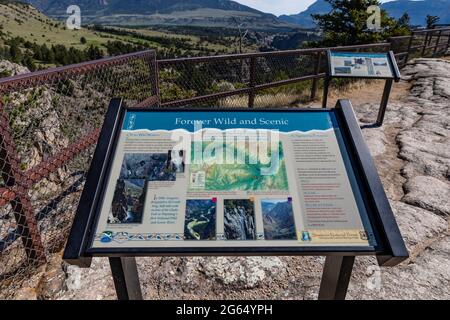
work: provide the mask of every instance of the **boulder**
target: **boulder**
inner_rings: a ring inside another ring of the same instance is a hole
[[[30,72],[28,68],[25,67],[7,60],[0,60],[0,77],[13,76],[28,73]]]

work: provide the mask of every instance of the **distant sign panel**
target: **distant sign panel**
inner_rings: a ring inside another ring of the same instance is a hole
[[[330,75],[334,77],[346,77],[369,78],[395,78],[395,73],[392,64],[390,55],[387,53],[357,53],[335,52],[329,52],[330,70]]]

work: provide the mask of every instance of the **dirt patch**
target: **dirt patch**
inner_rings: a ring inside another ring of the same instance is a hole
[[[352,84],[345,90],[340,90],[333,88],[333,84],[331,84],[328,100],[328,106],[334,106],[338,99],[349,99],[354,106],[369,103],[380,103],[382,98],[383,91],[385,84],[385,80],[373,80],[369,81],[363,81]],[[407,96],[411,87],[410,83],[406,81],[401,81],[398,83],[394,83],[390,97],[390,102],[395,102],[402,101],[403,98]]]

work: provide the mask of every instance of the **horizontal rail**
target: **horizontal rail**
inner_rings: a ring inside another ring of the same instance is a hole
[[[450,31],[450,27],[447,27],[443,28],[430,29],[416,30],[412,31],[413,34],[422,33],[435,33],[439,32]]]
[[[325,77],[325,72],[317,75],[311,75],[295,78],[273,82],[265,84],[256,85],[253,87],[249,87],[230,91],[211,94],[190,98],[181,100],[171,101],[165,102],[160,105],[163,107],[172,107],[181,106],[208,100],[213,100],[218,99],[245,94],[247,94],[253,91],[258,91],[270,88],[282,86],[300,82],[305,81],[323,78]]]
[[[168,59],[158,60],[158,65],[163,66],[167,64],[186,63],[197,63],[214,61],[229,60],[237,60],[254,58],[267,57],[292,56],[290,55],[309,55],[324,52],[328,50],[340,51],[370,48],[385,47],[390,46],[390,43],[380,43],[361,45],[343,46],[316,48],[307,49],[289,50],[267,52],[249,53],[240,54],[222,55],[199,57],[193,57],[172,59]]]
[[[396,57],[402,57],[408,55],[408,52],[403,52],[395,54]]]
[[[159,103],[159,98],[156,96],[150,96],[150,97],[135,105],[134,107],[138,108],[142,108],[146,107],[153,106]]]
[[[435,44],[428,46],[421,45],[417,46],[413,46],[409,49],[413,50],[422,49],[428,50],[429,49],[433,49],[441,47],[445,47],[449,44],[445,43],[441,43],[439,44]]]
[[[410,39],[411,35],[408,35],[404,36],[400,36],[390,37],[389,40],[399,40],[406,39]]]
[[[240,89],[231,91],[217,93],[201,96],[186,99],[180,100],[171,101],[162,103],[161,104],[162,107],[174,107],[188,105],[194,103],[203,101],[207,100],[211,100],[223,98],[233,96],[244,94],[247,94],[253,90],[253,89],[249,87],[249,88]]]
[[[312,80],[316,79],[325,78],[326,74],[324,73],[320,73],[322,74],[315,75],[311,75],[294,78],[290,79],[273,82],[265,84],[257,85],[253,88],[256,90],[261,90],[270,88],[275,87],[292,84],[304,81]]]

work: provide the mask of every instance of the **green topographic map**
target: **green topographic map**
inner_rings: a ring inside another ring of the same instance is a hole
[[[195,163],[194,158],[194,143],[192,146],[190,171],[191,175],[199,173],[204,175],[204,186],[200,186],[190,181],[190,190],[223,191],[264,191],[277,190],[284,191],[289,189],[282,144],[280,142],[279,147],[279,160],[274,167],[273,174],[267,175],[261,175],[261,168],[271,168],[270,164],[262,164],[259,160],[255,161],[249,161],[249,152],[248,144],[244,147],[237,145],[231,145],[234,149],[236,159],[245,157],[245,164],[235,163],[229,164],[211,163],[204,151],[201,163]],[[203,152],[207,146],[207,143],[203,143]],[[223,150],[224,154],[227,146],[225,142]],[[271,152],[268,152],[267,157],[271,158]],[[209,157],[215,158],[217,156],[213,154]]]

